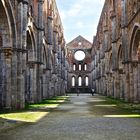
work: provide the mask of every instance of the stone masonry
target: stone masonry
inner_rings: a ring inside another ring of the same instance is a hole
[[[96,89],[97,93],[101,93],[101,94],[125,100],[125,101],[136,102],[136,103],[140,101],[140,0],[106,0],[102,11],[97,30],[97,34],[94,38],[93,43],[92,53],[93,57],[93,72],[92,70],[93,76],[92,84]]]
[[[65,42],[63,34],[63,28],[58,10],[56,4],[55,0],[1,0],[0,3],[0,108],[16,109],[20,109],[25,107],[25,102],[31,103],[35,103],[47,98],[65,93],[67,85],[66,67],[65,46]]]

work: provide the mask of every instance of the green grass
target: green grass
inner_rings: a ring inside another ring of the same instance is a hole
[[[137,110],[140,114],[140,104],[136,104],[123,101],[119,99],[116,99],[109,97],[106,98],[106,103],[110,104],[114,104],[118,107],[122,109],[131,110]]]
[[[56,96],[58,97],[54,97],[50,99],[44,100],[42,102],[38,103],[26,104],[26,106],[24,110],[19,110],[21,111],[17,110],[17,111],[15,110],[11,112],[12,111],[6,110],[2,112],[1,111],[0,118],[1,118],[9,120],[13,120],[25,122],[35,122],[39,120],[46,115],[48,115],[49,114],[51,110],[49,109],[55,108],[59,105],[67,100],[68,100],[68,96]]]

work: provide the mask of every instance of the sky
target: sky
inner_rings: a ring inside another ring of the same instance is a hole
[[[81,35],[92,43],[93,41],[93,36],[96,35],[96,31],[99,20],[104,3],[105,0],[56,0],[57,5],[60,15],[64,30],[64,34],[66,42],[67,43],[68,43],[78,36]]]

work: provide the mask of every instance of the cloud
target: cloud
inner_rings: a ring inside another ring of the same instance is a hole
[[[80,12],[82,8],[82,5],[78,3],[77,3],[73,5],[68,12],[67,11],[68,16],[77,16]]]
[[[83,22],[79,21],[76,23],[76,27],[79,28],[84,28],[84,26]]]
[[[80,34],[88,40],[92,42],[93,38],[93,35],[95,35],[101,12],[103,5],[105,0],[57,0],[59,4],[60,1],[60,8],[59,10],[62,21],[63,27],[64,25],[64,29],[66,40],[67,41],[73,40],[72,39]]]

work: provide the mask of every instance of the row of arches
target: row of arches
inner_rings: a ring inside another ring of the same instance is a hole
[[[133,6],[127,5],[128,3],[123,2],[120,0],[117,1],[110,1],[105,3],[104,7],[98,28],[97,34],[93,43],[94,48],[92,52],[93,54],[93,71],[92,73],[93,77],[93,81],[92,85],[95,89],[96,87],[97,92],[105,95],[114,97],[115,98],[119,98],[128,101],[135,102],[139,102],[140,100],[140,65],[140,22],[138,19],[139,14],[138,8],[132,16],[129,12],[133,10]],[[111,4],[113,8],[110,15],[110,10],[107,9],[109,3],[110,4]],[[122,28],[126,25],[129,20],[129,24],[128,27]],[[136,5],[138,5],[139,1],[135,1]],[[121,9],[118,5],[122,5]],[[105,12],[106,17],[103,16],[104,14]],[[119,13],[120,10],[123,13]],[[110,19],[108,18],[107,17],[108,16],[110,16]],[[107,24],[102,24],[104,23],[109,23]],[[100,41],[100,44],[97,43]]]
[[[60,94],[64,94],[66,89],[66,75],[65,52],[65,42],[63,36],[63,32],[59,14],[54,1],[45,0],[43,1],[15,1],[15,2],[8,0],[2,0],[0,3],[0,66],[0,108],[15,108],[17,109],[24,108],[26,102],[39,102],[43,99]]]
[[[73,71],[78,71],[76,70],[81,71],[83,71],[81,70],[87,71],[87,64],[80,64],[76,65],[78,64],[73,64]]]
[[[74,76],[72,76],[71,81],[71,85],[72,87],[76,87],[78,85],[80,87],[84,87],[84,86],[88,87],[89,85],[89,77],[88,76],[82,77],[83,76],[78,76],[78,78],[77,78]]]

